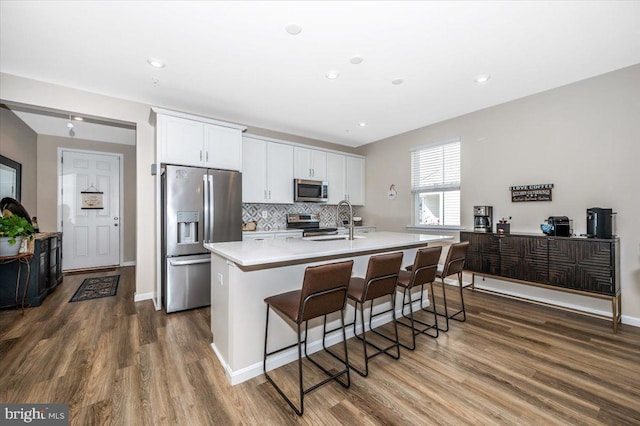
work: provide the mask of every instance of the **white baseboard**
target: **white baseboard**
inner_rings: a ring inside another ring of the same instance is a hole
[[[134,302],[138,302],[146,300],[154,300],[155,298],[155,293],[153,292],[149,292],[145,293],[136,293],[134,296]]]
[[[485,289],[492,292],[501,293],[508,296],[511,296],[526,300],[552,305],[577,311],[581,311],[590,314],[611,318],[611,311],[591,308],[586,306],[569,303],[543,297],[534,296],[529,294],[511,290],[506,290],[503,288],[498,288],[484,284],[478,284],[476,281],[475,288],[480,290]],[[625,315],[621,315],[621,323],[633,326],[640,327],[640,318]],[[552,291],[554,289],[548,289]]]
[[[136,266],[136,261],[130,261],[126,262],[122,262],[120,265],[121,267]]]
[[[622,315],[621,318],[621,322],[624,324],[633,326],[637,327],[640,327],[640,318],[626,315]]]

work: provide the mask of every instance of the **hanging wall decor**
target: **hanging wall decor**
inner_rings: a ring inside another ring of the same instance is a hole
[[[512,186],[510,187],[512,202],[546,201],[552,201],[552,190],[554,186],[553,184],[537,184],[533,185],[526,185]]]
[[[81,209],[104,209],[103,200],[103,192],[99,191],[92,185],[86,190],[80,192],[81,196]]]

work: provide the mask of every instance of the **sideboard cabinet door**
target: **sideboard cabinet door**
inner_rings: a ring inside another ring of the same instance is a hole
[[[500,271],[500,267],[499,238],[493,234],[487,234],[471,232],[460,232],[460,241],[469,241],[470,245],[468,251],[465,264],[465,269],[475,272],[493,275],[499,275]]]
[[[614,243],[605,241],[581,240],[549,238],[549,284],[574,289],[611,295],[615,294],[613,268],[615,255],[614,248]]]
[[[540,283],[544,283],[548,282],[548,267],[547,244],[546,238],[523,236],[515,236],[507,235],[500,238],[500,276],[518,280]]]

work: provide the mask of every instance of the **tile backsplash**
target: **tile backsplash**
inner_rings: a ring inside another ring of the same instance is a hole
[[[242,218],[243,222],[257,221],[257,231],[269,231],[282,230],[286,229],[286,215],[290,213],[307,214],[320,214],[320,227],[336,227],[336,206],[323,204],[311,203],[277,204],[261,204],[243,203],[242,208]],[[340,219],[348,219],[348,208],[343,206],[340,211]],[[267,217],[264,220],[261,213],[266,210]],[[354,216],[357,216],[356,209],[354,207]]]

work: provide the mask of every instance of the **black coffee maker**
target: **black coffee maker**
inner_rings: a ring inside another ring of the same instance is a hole
[[[492,217],[493,215],[492,210],[492,206],[474,206],[474,232],[492,232]]]
[[[571,222],[567,216],[550,216],[547,221],[548,224],[551,225],[550,231],[545,233],[550,236],[567,237],[571,237]]]
[[[609,239],[614,237],[613,230],[613,213],[612,209],[605,208],[593,207],[586,210],[587,228],[587,237],[594,238]]]

